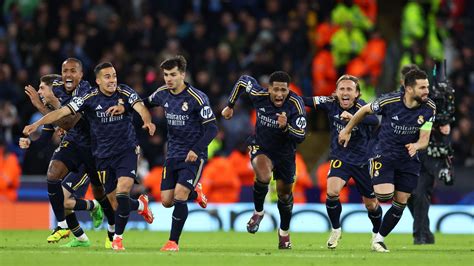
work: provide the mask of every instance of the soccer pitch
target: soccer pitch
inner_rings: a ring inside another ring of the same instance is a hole
[[[168,233],[144,231],[126,231],[124,237],[125,252],[116,252],[104,249],[105,231],[91,231],[87,232],[92,244],[89,248],[60,248],[60,244],[64,244],[69,240],[64,240],[56,244],[49,244],[45,241],[50,231],[0,231],[0,265],[19,265],[135,265],[275,265],[388,265],[474,265],[474,235],[462,235],[436,234],[436,245],[427,245],[417,246],[413,245],[411,236],[407,234],[392,234],[386,239],[386,243],[391,252],[382,254],[370,251],[370,234],[344,233],[337,250],[329,250],[325,247],[328,233],[291,233],[292,238],[293,250],[278,250],[277,233],[259,233],[252,235],[247,233],[225,232],[202,233],[190,232],[183,232],[179,253],[165,253],[158,251],[168,238]]]

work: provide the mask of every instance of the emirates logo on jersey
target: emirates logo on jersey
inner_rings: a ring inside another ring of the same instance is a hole
[[[421,124],[420,125],[424,123],[424,118],[421,114],[418,118],[417,122],[419,123],[417,124]]]
[[[187,111],[189,107],[188,108],[188,103],[187,102],[183,102],[182,107],[181,106],[182,111]]]

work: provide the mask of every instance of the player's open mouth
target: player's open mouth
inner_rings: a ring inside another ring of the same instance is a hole
[[[350,103],[350,98],[347,96],[343,96],[341,100],[342,104],[347,105],[351,104]]]
[[[71,88],[73,85],[73,80],[71,79],[66,79],[65,84],[65,85],[67,88]]]

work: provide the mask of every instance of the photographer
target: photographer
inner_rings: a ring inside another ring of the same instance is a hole
[[[452,166],[451,160],[452,156],[452,150],[450,140],[450,123],[454,121],[454,89],[448,83],[444,75],[437,79],[436,66],[433,73],[434,83],[431,88],[429,97],[436,103],[436,119],[431,134],[429,145],[427,149],[419,153],[419,158],[422,164],[417,186],[413,192],[408,202],[408,207],[414,218],[413,229],[414,244],[434,244],[435,240],[430,228],[428,213],[436,178],[443,180],[446,185],[453,185]],[[440,73],[444,73],[441,69]]]

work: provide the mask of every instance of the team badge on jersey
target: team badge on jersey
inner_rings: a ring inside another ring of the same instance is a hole
[[[379,102],[378,101],[374,101],[371,105],[371,108],[373,112],[378,112],[380,108]]]
[[[183,102],[182,107],[181,106],[182,111],[187,111],[189,107],[188,108],[188,104],[185,100],[185,102]]]
[[[418,118],[417,122],[419,123],[417,124],[421,124],[420,125],[424,123],[424,118],[421,114]]]

